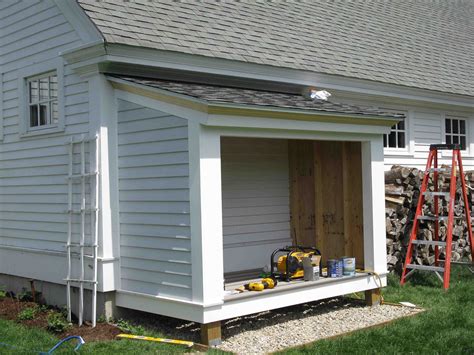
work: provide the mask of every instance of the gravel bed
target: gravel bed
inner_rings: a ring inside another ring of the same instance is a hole
[[[333,299],[284,308],[229,320],[223,324],[223,343],[217,348],[239,354],[263,354],[309,343],[314,341],[374,325],[420,312],[420,309],[387,305],[369,307],[359,301],[341,298]]]
[[[420,312],[420,309],[387,305],[368,307],[360,300],[339,297],[327,300],[313,302],[231,319],[222,322],[222,333],[223,343],[217,348],[239,354],[262,354],[308,343],[324,338],[348,332]],[[200,325],[196,323],[143,312],[122,309],[123,317],[136,324],[140,324],[157,331],[166,337],[200,342]]]

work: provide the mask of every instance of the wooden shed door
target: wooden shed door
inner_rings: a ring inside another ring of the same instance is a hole
[[[292,238],[295,244],[318,247],[322,252],[323,260],[345,256],[354,256],[359,267],[363,267],[363,221],[362,190],[361,143],[355,142],[315,141],[289,140],[290,197],[291,223]]]

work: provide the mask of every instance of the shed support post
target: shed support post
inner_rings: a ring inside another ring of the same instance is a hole
[[[216,346],[220,344],[221,344],[222,340],[221,339],[221,324],[220,320],[215,322],[205,324],[201,324],[201,340],[202,344],[209,346]]]
[[[387,273],[386,252],[385,210],[384,193],[385,195],[384,178],[384,166],[383,143],[382,136],[377,136],[368,141],[362,143],[363,199],[364,260],[364,269],[383,275]]]
[[[365,291],[365,296],[366,304],[369,306],[373,306],[380,305],[381,303],[381,289],[379,288],[376,289],[368,290]]]

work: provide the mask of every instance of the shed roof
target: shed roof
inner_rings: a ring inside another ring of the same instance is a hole
[[[474,96],[474,2],[469,0],[424,0],[410,1],[406,0],[342,1],[323,0],[315,1],[217,1],[211,0],[191,1],[157,0],[153,1],[139,0],[118,2],[110,0],[78,0],[80,5],[109,42],[268,65],[343,76],[433,90]]]
[[[375,118],[401,119],[405,117],[402,113],[386,112],[369,107],[364,107],[344,104],[320,100],[313,100],[302,95],[261,90],[193,83],[181,82],[147,78],[113,75],[108,76],[113,77],[132,83],[163,90],[180,95],[185,95],[202,101],[211,104],[243,105],[249,107],[271,108],[278,109],[290,109],[319,112],[333,114],[341,114],[349,116],[371,116]]]

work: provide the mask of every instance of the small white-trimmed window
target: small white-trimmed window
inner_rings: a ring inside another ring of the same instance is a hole
[[[462,150],[466,150],[467,144],[466,145],[467,139],[467,123],[466,119],[461,118],[457,117],[445,117],[445,144],[460,144]]]
[[[58,126],[59,119],[58,102],[58,76],[56,71],[36,76],[27,78],[27,85],[28,107],[27,112],[28,126],[29,130],[33,130]]]
[[[392,126],[391,130],[389,134],[384,134],[384,148],[399,149],[405,149],[407,144],[406,139],[406,127],[405,118],[398,123]]]

